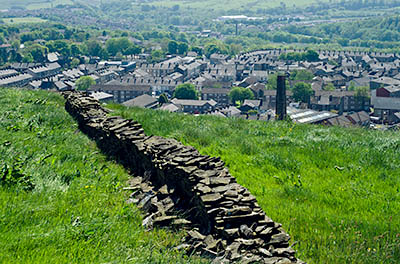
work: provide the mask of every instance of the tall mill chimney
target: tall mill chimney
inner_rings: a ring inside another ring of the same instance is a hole
[[[287,114],[286,107],[286,76],[283,74],[278,74],[277,79],[277,84],[276,103],[276,119],[278,120],[282,120],[286,119]]]

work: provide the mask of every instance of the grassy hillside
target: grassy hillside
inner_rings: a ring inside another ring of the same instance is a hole
[[[142,122],[146,133],[172,137],[196,147],[204,154],[222,157],[235,177],[255,195],[268,215],[282,224],[292,236],[299,257],[311,263],[398,263],[400,258],[400,140],[398,132],[385,132],[279,123],[266,123],[255,121],[235,120],[204,116],[198,117],[139,109],[127,109],[120,106],[112,106],[116,113]],[[63,109],[63,99],[55,94],[18,90],[0,89],[0,249],[0,263],[196,263],[200,260],[187,259],[172,249],[182,235],[162,230],[146,232],[142,229],[140,214],[135,207],[124,202],[128,194],[121,190],[129,175],[123,168],[103,156],[92,141],[77,130],[76,124]]]
[[[400,263],[400,137],[398,132],[369,131],[364,129],[299,125],[284,122],[276,123],[228,119],[208,116],[196,117],[142,109],[129,109],[114,105],[115,114],[134,119],[142,123],[146,133],[175,138],[186,144],[192,145],[199,149],[201,153],[221,157],[226,163],[233,175],[256,196],[266,213],[276,221],[281,222],[296,243],[294,247],[298,252],[298,257],[310,263]]]
[[[101,154],[93,142],[77,130],[77,125],[64,110],[64,100],[56,94],[18,90],[12,90],[1,88],[0,93],[0,251],[0,263],[178,263],[199,262],[188,259],[172,249],[182,235],[160,230],[146,232],[142,229],[140,212],[133,206],[125,203],[128,194],[121,190],[129,176],[123,168]]]
[[[30,9],[50,8],[53,6],[54,7],[60,4],[72,4],[74,0],[0,0],[1,9],[2,8],[23,7],[23,8]]]

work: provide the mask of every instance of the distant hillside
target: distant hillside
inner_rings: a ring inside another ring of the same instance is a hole
[[[2,88],[0,93],[0,263],[190,263],[200,263],[184,256],[172,248],[178,243],[182,235],[160,230],[147,232],[142,228],[140,212],[133,206],[125,203],[129,194],[121,190],[130,176],[123,168],[101,154],[97,146],[78,130],[75,121],[64,111],[64,102],[61,96],[53,93],[6,89]]]
[[[114,104],[115,114],[138,121],[143,125],[146,133],[174,138],[189,145],[195,146],[203,154],[222,157],[233,175],[256,196],[259,203],[267,214],[273,219],[281,223],[296,242],[297,257],[309,263],[397,263],[400,258],[400,236],[399,232],[400,220],[400,138],[397,132],[374,131],[358,128],[327,127],[312,125],[297,125],[285,122],[267,123],[263,122],[205,116],[184,115],[152,110],[129,109]]]
[[[306,0],[275,0],[265,1],[243,0],[221,0],[223,1],[211,0],[199,1],[193,0],[189,1],[169,0],[155,0],[149,2],[149,4],[156,5],[171,7],[175,5],[178,5],[182,7],[189,8],[221,10],[244,9],[270,8],[274,8],[280,6],[290,7],[297,6],[305,7],[314,3],[321,2],[326,2],[328,1]]]
[[[49,8],[54,7],[60,4],[71,4],[75,1],[71,0],[0,0],[0,3],[1,9],[8,8],[19,8],[30,9]]]

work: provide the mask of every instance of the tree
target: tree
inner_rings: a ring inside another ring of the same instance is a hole
[[[31,54],[29,53],[25,55],[24,55],[22,59],[22,62],[27,63],[32,63],[34,60]]]
[[[314,77],[314,75],[310,72],[306,70],[294,70],[290,75],[290,79],[293,80],[309,81],[313,79]]]
[[[197,53],[198,56],[201,56],[203,53],[203,49],[200,47],[195,46],[191,46],[190,50]]]
[[[179,10],[180,8],[180,6],[178,5],[173,5],[172,7],[172,11],[176,11],[175,12]]]
[[[176,41],[172,40],[168,42],[168,53],[172,54],[176,54],[177,52],[178,47],[178,43]]]
[[[220,41],[213,41],[215,42],[210,42],[205,45],[204,50],[205,55],[209,58],[212,54],[216,53],[227,54],[229,53],[228,47],[223,43]]]
[[[129,39],[125,37],[120,37],[122,38],[112,38],[106,41],[106,49],[108,53],[112,56],[114,56],[119,52],[123,52],[133,45],[132,44],[129,40]]]
[[[28,47],[26,50],[27,52],[31,54],[32,57],[35,62],[41,62],[45,61],[46,58],[46,54],[48,53],[48,51],[47,47],[42,46],[38,44],[33,44],[33,45]]]
[[[74,43],[70,45],[71,55],[71,56],[75,56],[74,57],[79,55],[80,53],[81,55],[81,50],[79,46],[76,44]]]
[[[87,52],[89,56],[96,56],[102,58],[106,58],[108,57],[108,53],[107,52],[101,45],[98,41],[94,40],[91,40],[86,43],[87,48]]]
[[[229,96],[232,102],[232,103],[236,104],[236,102],[238,102],[243,103],[244,100],[249,99],[253,99],[254,97],[253,93],[249,88],[237,87],[233,87],[229,93]]]
[[[160,61],[164,56],[164,54],[162,50],[153,50],[151,53],[151,55],[149,59],[149,62],[153,63],[156,62]]]
[[[124,50],[123,54],[126,55],[136,55],[141,53],[142,52],[142,48],[139,46],[133,45],[128,48],[129,49]]]
[[[277,88],[277,74],[272,74],[268,75],[268,81],[266,86],[268,90],[276,90]]]
[[[335,90],[335,88],[333,84],[331,83],[327,83],[329,84],[324,85],[323,90],[327,91],[331,91]]]
[[[315,62],[319,60],[319,56],[317,52],[313,50],[307,50],[307,52],[305,54],[305,58],[306,60],[311,62]]]
[[[278,74],[271,74],[269,75],[268,76],[268,81],[266,87],[269,90],[276,90],[277,88],[277,78]],[[285,81],[286,79],[285,84],[286,82],[286,87],[289,87],[289,83],[286,77]]]
[[[87,91],[91,86],[96,84],[96,83],[92,77],[88,76],[81,76],[76,82],[76,86],[78,90]]]
[[[159,96],[159,97],[158,101],[160,105],[162,105],[166,103],[168,103],[168,99],[166,95],[163,93]]]
[[[190,83],[185,83],[177,86],[174,92],[173,97],[179,99],[189,99],[198,100],[198,95],[194,85]]]
[[[355,97],[361,102],[363,110],[365,107],[365,103],[369,98],[369,87],[365,86],[360,86],[355,88]]]
[[[57,52],[65,56],[65,57],[69,57],[71,54],[71,48],[68,42],[64,40],[54,40],[56,41],[51,41],[47,42],[46,46],[47,46],[50,52]]]
[[[305,103],[309,103],[310,99],[310,97],[313,93],[313,89],[312,91],[311,85],[303,82],[298,82],[293,88],[293,97],[296,101],[300,101]]]
[[[70,65],[72,68],[76,68],[80,63],[80,60],[76,58],[73,58],[71,61]]]
[[[356,90],[356,87],[354,81],[351,81],[348,87],[349,92],[350,91],[352,91]]]
[[[365,86],[360,86],[355,88],[355,96],[359,98],[369,98],[369,87]]]
[[[21,44],[19,40],[18,39],[11,42],[13,43],[11,44],[13,49],[16,51],[18,51],[20,48]]]
[[[182,42],[178,44],[177,50],[178,54],[184,55],[188,50],[188,44],[187,44],[183,42]]]

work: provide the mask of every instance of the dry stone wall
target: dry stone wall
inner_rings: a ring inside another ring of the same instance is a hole
[[[187,230],[187,237],[179,248],[185,249],[191,254],[198,254],[212,258],[215,263],[304,263],[295,258],[295,252],[289,245],[289,235],[282,229],[280,224],[273,222],[261,209],[253,195],[245,188],[237,183],[219,158],[202,155],[192,147],[184,145],[175,140],[156,136],[146,136],[140,124],[131,120],[110,116],[107,110],[101,107],[98,101],[79,92],[65,92],[66,102],[65,108],[78,122],[80,129],[94,139],[102,150],[116,159],[131,171],[136,177],[132,178],[130,186],[125,189],[132,191],[129,201],[137,204],[146,214],[142,224],[148,228],[155,226],[168,226],[172,228],[183,228]]]

